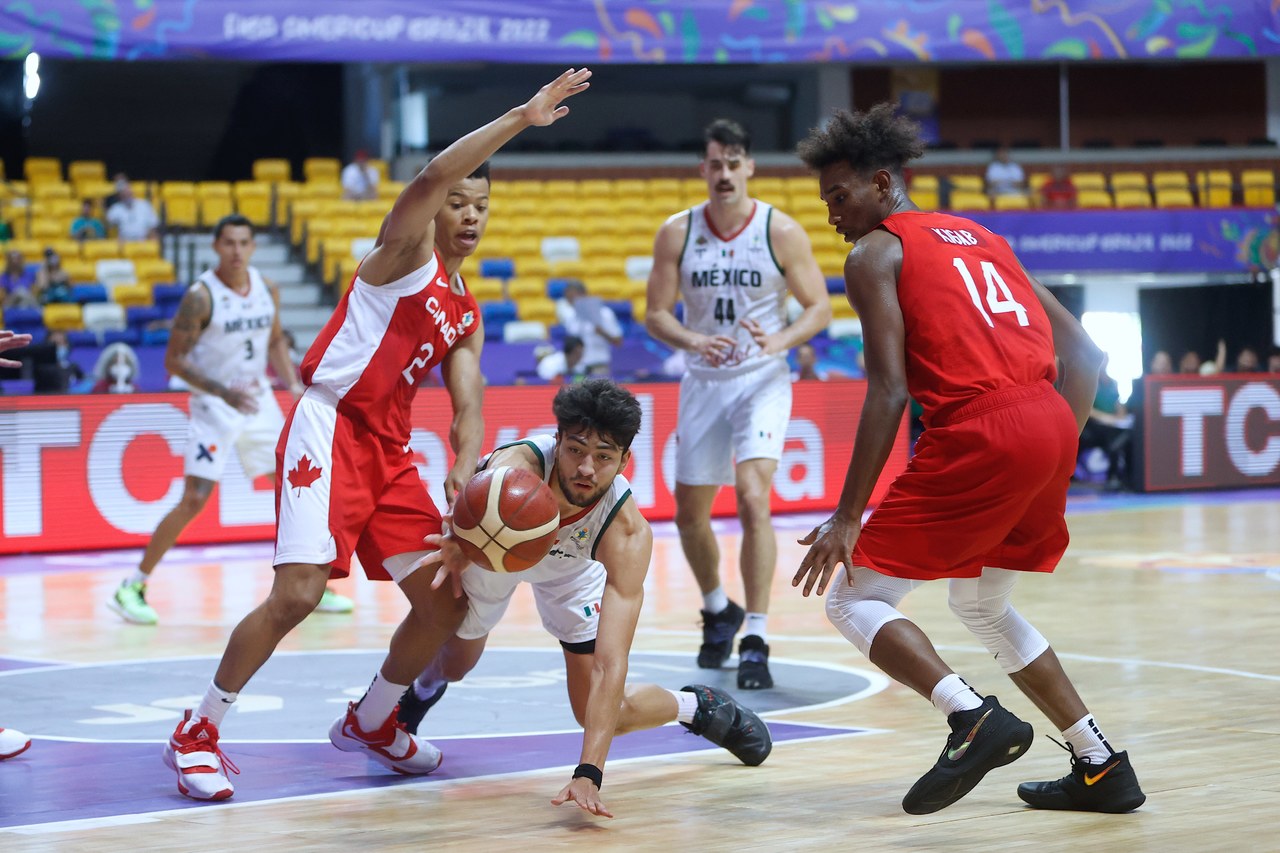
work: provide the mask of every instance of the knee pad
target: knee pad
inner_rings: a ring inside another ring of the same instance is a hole
[[[1049,645],[1046,639],[1011,606],[1009,599],[1016,573],[999,570],[985,569],[982,577],[974,579],[961,579],[952,581],[948,604],[954,614],[986,649],[994,654],[997,663],[1006,674],[1013,674],[1025,668],[1048,649]],[[1001,572],[1011,577],[991,576],[992,571]]]
[[[858,648],[868,659],[874,637],[881,627],[892,620],[906,618],[896,608],[904,596],[921,582],[882,575],[869,569],[856,567],[847,572],[844,568],[839,569],[827,591],[826,612],[828,618],[841,634]]]

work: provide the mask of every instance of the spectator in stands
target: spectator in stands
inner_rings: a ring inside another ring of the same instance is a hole
[[[130,183],[126,180],[117,184],[118,201],[107,210],[107,220],[116,230],[118,239],[123,242],[136,242],[156,238],[159,221],[154,209],[148,200],[136,197]]]
[[[362,149],[356,151],[353,156],[353,161],[345,166],[341,173],[341,181],[344,198],[352,200],[376,199],[378,195],[379,172],[368,162],[368,153]]]
[[[120,199],[121,188],[127,186],[131,183],[126,173],[122,172],[118,172],[111,178],[115,189],[111,194],[105,197],[103,201],[104,209],[108,209],[116,204]]]
[[[96,362],[92,373],[95,381],[92,389],[92,393],[131,393],[137,390],[140,364],[137,354],[126,342],[116,342],[105,347]]]
[[[1273,347],[1268,357],[1267,372],[1272,373],[1280,373],[1280,347]]]
[[[1257,352],[1253,347],[1245,346],[1239,351],[1233,372],[1243,373],[1260,372],[1260,360]]]
[[[1106,456],[1108,465],[1106,485],[1108,489],[1117,490],[1123,487],[1126,473],[1124,466],[1132,436],[1132,419],[1119,397],[1118,382],[1107,373],[1107,362],[1105,358],[1099,376],[1098,388],[1090,414],[1080,437],[1080,449],[1082,453],[1094,447],[1102,449]]]
[[[1025,192],[1025,175],[1021,166],[1012,161],[1008,146],[1001,146],[996,152],[995,157],[986,169],[985,180],[988,194],[993,196],[1000,195],[1015,195]]]
[[[1042,209],[1069,210],[1075,208],[1077,200],[1078,192],[1066,166],[1060,164],[1053,167],[1050,180],[1043,184],[1040,191]]]
[[[1168,352],[1160,350],[1153,354],[1148,368],[1147,375],[1156,376],[1169,375],[1174,373],[1172,359]]]
[[[66,331],[54,330],[49,332],[46,342],[55,347],[55,364],[38,367],[35,377],[35,393],[50,392],[80,392],[88,389],[76,387],[78,383],[84,382],[85,376],[83,369],[70,358],[70,344]]]
[[[1180,359],[1178,372],[1181,374],[1199,374],[1201,366],[1201,359],[1196,350],[1187,350]]]
[[[25,264],[22,253],[11,249],[6,256],[5,268],[0,274],[0,306],[5,308],[24,307],[38,307],[38,302],[32,292],[36,277],[36,272]]]
[[[540,359],[537,365],[537,372],[539,377],[549,382],[571,382],[583,377],[583,365],[584,343],[581,338],[571,335],[565,337],[561,351],[557,352],[553,351]]]
[[[7,242],[13,238],[13,232],[12,227],[8,220],[0,217],[0,243]]]
[[[797,369],[790,374],[792,382],[810,380],[825,381],[829,378],[826,370],[819,369],[816,349],[808,342],[796,346],[795,351]]]
[[[33,292],[40,304],[45,305],[56,303],[64,303],[72,301],[71,294],[71,284],[69,275],[63,267],[60,255],[53,248],[45,248],[44,261],[37,270]]]
[[[557,319],[567,334],[581,339],[584,345],[583,368],[587,374],[606,375],[610,373],[612,355],[611,348],[622,342],[622,330],[615,314],[600,298],[588,296],[586,287],[581,281],[571,280],[566,285],[563,297],[556,302]]]
[[[81,213],[72,223],[70,229],[70,236],[75,239],[82,240],[104,239],[106,235],[106,228],[102,221],[95,216],[92,201],[86,198],[82,203]]]

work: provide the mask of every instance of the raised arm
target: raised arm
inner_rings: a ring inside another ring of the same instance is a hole
[[[825,280],[814,256],[808,235],[796,221],[786,214],[774,209],[770,222],[770,240],[775,256],[783,270],[788,290],[801,306],[802,312],[795,321],[774,334],[766,334],[756,321],[743,320],[742,324],[751,334],[766,355],[783,353],[808,340],[830,324],[832,312],[826,289]]]
[[[586,90],[591,71],[587,69],[569,69],[537,92],[529,101],[459,139],[435,157],[402,191],[383,223],[376,247],[361,263],[361,279],[372,285],[387,284],[431,258],[434,235],[433,219],[443,205],[450,187],[470,174],[503,145],[527,127],[549,125],[568,114],[569,108],[561,103],[565,99]]]
[[[237,410],[248,413],[257,411],[256,403],[252,396],[242,391],[229,388],[207,377],[190,362],[189,356],[211,318],[212,306],[209,290],[203,283],[197,282],[189,287],[179,304],[171,329],[165,357],[165,368],[171,375],[178,376],[192,388],[220,398]]]
[[[472,333],[451,349],[441,364],[442,376],[452,404],[454,414],[450,430],[450,443],[456,457],[444,483],[446,499],[451,507],[456,494],[475,472],[484,436],[482,409],[484,382],[480,367],[480,359],[484,336],[483,326],[479,325]]]
[[[628,498],[599,542],[595,557],[606,566],[607,578],[602,598],[587,702],[583,720],[584,732],[579,762],[603,769],[617,725],[624,696],[629,656],[644,596],[644,582],[652,555],[653,533],[632,498]],[[612,817],[600,799],[600,791],[589,778],[580,777],[570,782],[552,802],[558,805],[571,799],[593,814]]]
[[[847,564],[861,529],[861,518],[896,437],[908,399],[906,373],[904,321],[897,295],[897,280],[902,260],[902,246],[897,237],[883,230],[874,230],[859,241],[846,260],[845,277],[848,298],[863,320],[864,351],[868,387],[851,458],[837,507],[830,520],[816,528],[800,543],[812,545],[792,581],[795,587],[808,575],[803,591],[807,597],[817,581],[817,593],[821,595],[837,565]]]

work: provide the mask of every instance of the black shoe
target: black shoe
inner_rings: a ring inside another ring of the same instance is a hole
[[[739,689],[750,690],[772,688],[774,683],[768,667],[769,646],[758,635],[745,635],[739,643],[739,663],[737,681]]]
[[[1071,773],[1057,781],[1030,782],[1019,784],[1017,791],[1019,797],[1033,807],[1042,809],[1087,811],[1107,813],[1122,813],[1134,810],[1142,805],[1146,798],[1140,787],[1126,751],[1111,755],[1100,763],[1093,763],[1083,758],[1071,757]]]
[[[711,613],[705,610],[701,611],[703,619],[703,642],[700,648],[697,661],[699,668],[710,669],[720,669],[732,654],[733,639],[745,619],[745,610],[731,601],[720,613]]]
[[[698,706],[692,723],[681,723],[693,734],[702,736],[714,744],[723,747],[748,766],[758,766],[768,757],[772,748],[772,739],[768,728],[757,714],[740,704],[725,691],[705,685],[688,685],[680,689],[696,694]]]
[[[409,733],[416,735],[420,724],[426,713],[440,700],[447,688],[449,682],[444,682],[433,694],[425,699],[419,698],[413,684],[408,687],[400,699],[396,715],[396,719],[403,724]]]
[[[953,804],[974,788],[989,771],[1012,762],[1026,752],[1033,738],[1033,728],[1002,707],[994,696],[987,696],[979,708],[950,714],[948,720],[952,732],[935,766],[917,781],[904,798],[902,806],[907,813],[917,815],[933,813]]]

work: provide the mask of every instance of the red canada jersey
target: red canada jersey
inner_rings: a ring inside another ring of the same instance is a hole
[[[902,240],[903,260],[897,289],[904,322],[908,393],[922,406],[925,425],[942,412],[988,392],[1055,379],[1056,369],[1053,335],[1047,315],[1007,241],[969,219],[941,213],[911,211],[890,215],[881,225]]]
[[[455,293],[437,252],[427,264],[399,280],[378,287],[367,284],[357,274],[337,308],[308,351],[301,366],[302,381],[309,386],[321,386],[332,393],[341,412],[364,422],[372,433],[407,446],[410,429],[410,405],[420,380],[448,354],[449,350],[478,329],[480,313],[474,296],[463,286],[463,294]]]

